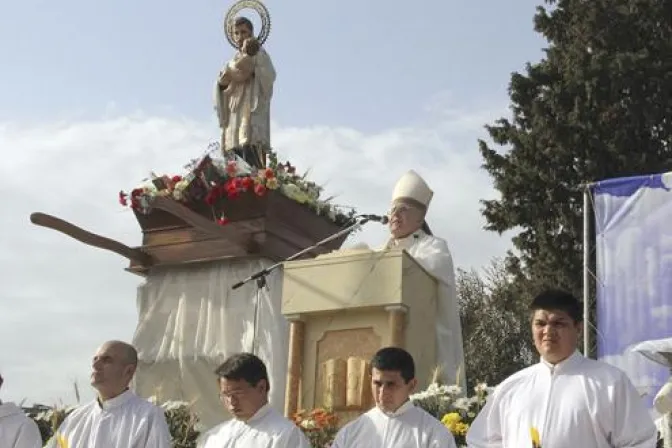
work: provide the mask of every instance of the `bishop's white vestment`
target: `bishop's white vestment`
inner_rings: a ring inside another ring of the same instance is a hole
[[[531,427],[539,432],[541,447],[561,448],[654,448],[656,444],[656,429],[650,415],[638,393],[624,372],[611,365],[586,358],[577,352],[559,364],[552,365],[544,361],[515,373],[497,386],[467,433],[467,443],[470,448],[532,448]]]
[[[246,421],[231,419],[211,429],[200,438],[196,448],[311,448],[310,444],[299,427],[275,410],[270,404],[266,404],[251,418]]]
[[[42,448],[42,439],[38,428],[35,422],[26,415],[22,409],[13,403],[4,403],[0,402],[0,448]]]
[[[172,447],[170,433],[162,409],[146,400],[139,397],[128,390],[119,396],[101,403],[97,400],[74,410],[63,422],[52,439],[47,443],[46,448],[168,448]]]
[[[451,383],[457,382],[464,389],[466,385],[462,331],[457,298],[455,275],[452,256],[445,240],[428,234],[420,230],[407,237],[399,239],[391,239],[387,244],[387,248],[394,248],[405,249],[424,268],[438,280],[439,284],[438,293],[436,327],[436,338],[437,360],[442,367],[444,381]],[[456,379],[459,371],[460,378]]]
[[[387,413],[375,407],[355,420],[347,424],[339,431],[331,448],[456,448],[453,435],[443,424],[427,412],[408,401],[393,413]]]
[[[672,413],[666,413],[657,419],[655,422],[657,429],[660,434],[660,437],[663,441],[663,448],[672,448]]]

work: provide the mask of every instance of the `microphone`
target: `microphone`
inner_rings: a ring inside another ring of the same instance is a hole
[[[374,221],[379,222],[382,224],[386,224],[390,221],[389,220],[388,216],[375,215],[371,214],[366,214],[362,215],[359,215],[360,217],[365,219],[369,221]]]

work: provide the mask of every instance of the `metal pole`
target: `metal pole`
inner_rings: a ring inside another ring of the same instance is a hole
[[[589,211],[590,205],[590,186],[586,185],[584,188],[583,201],[583,353],[585,357],[590,357],[590,327],[589,323],[590,311],[589,301],[590,297],[589,283],[590,237],[589,233],[590,229]]]

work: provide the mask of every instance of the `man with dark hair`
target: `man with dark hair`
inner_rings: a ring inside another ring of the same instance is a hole
[[[283,448],[287,447],[311,448],[302,432],[295,424],[284,417],[269,405],[268,398],[270,387],[266,366],[261,359],[250,353],[241,353],[230,356],[215,372],[220,392],[220,397],[229,412],[234,418],[219,425],[204,434],[196,445],[200,448]]]
[[[517,448],[532,445],[532,439],[539,439],[537,446],[557,448],[651,448],[656,446],[656,429],[652,419],[638,393],[624,372],[613,366],[584,357],[576,349],[582,326],[582,306],[578,299],[568,292],[553,289],[545,291],[535,297],[530,306],[533,340],[541,358],[539,363],[514,374],[498,385],[473,423],[467,435],[467,443],[470,448]]]
[[[12,402],[2,402],[0,399],[0,448],[42,448],[42,440],[40,432],[35,422],[27,416],[21,408]],[[0,374],[0,389],[4,380]]]
[[[388,347],[380,350],[375,354],[371,362],[372,392],[376,407],[344,426],[337,434],[332,448],[367,448],[371,447],[408,448],[456,448],[455,441],[449,430],[439,421],[419,407],[415,407],[409,398],[417,384],[413,358],[407,351],[396,347]]]
[[[146,400],[134,394],[129,387],[137,369],[138,355],[136,349],[131,344],[115,340],[105,342],[94,354],[92,362],[91,385],[96,389],[98,397],[90,403],[74,410],[62,423],[46,448],[59,448],[63,447],[76,448],[169,448],[171,444],[170,432],[162,409]]]

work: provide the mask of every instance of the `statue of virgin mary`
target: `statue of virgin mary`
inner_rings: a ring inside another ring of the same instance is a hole
[[[270,107],[276,73],[270,57],[262,46],[252,55],[244,53],[244,41],[254,39],[254,28],[252,22],[245,17],[238,17],[225,24],[229,40],[236,45],[237,51],[233,57],[219,74],[215,87],[215,108],[221,130],[221,148],[224,152],[234,150],[252,165],[260,167],[264,165],[264,150],[270,147]],[[251,70],[240,70],[236,64],[243,58],[251,59]]]

